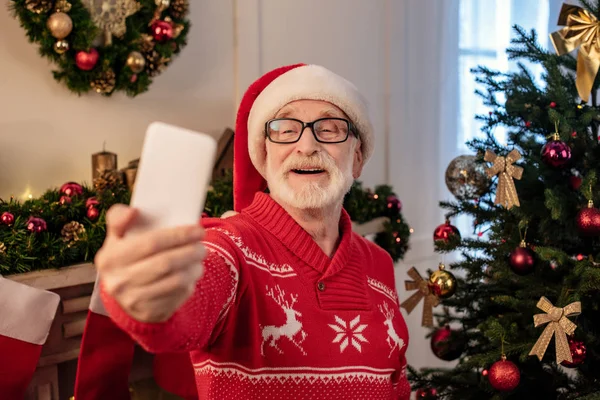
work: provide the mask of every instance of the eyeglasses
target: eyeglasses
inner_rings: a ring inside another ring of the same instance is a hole
[[[312,122],[304,122],[296,119],[288,118],[271,119],[265,123],[265,128],[266,136],[272,143],[285,144],[295,143],[299,141],[305,129],[310,128],[317,142],[324,143],[338,143],[345,142],[348,138],[350,132],[357,135],[354,125],[348,120],[341,118],[324,118],[318,119]]]

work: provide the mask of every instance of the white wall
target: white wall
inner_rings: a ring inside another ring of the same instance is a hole
[[[63,85],[55,82],[51,73],[51,66],[38,55],[36,46],[28,43],[23,30],[4,8],[0,15],[0,24],[3,28],[0,38],[0,156],[0,199],[12,195],[21,196],[30,190],[35,197],[51,186],[58,186],[67,181],[91,181],[91,154],[101,150],[105,140],[108,150],[118,153],[119,167],[139,156],[145,128],[152,120],[161,120],[208,132],[218,137],[226,126],[232,126],[234,111],[233,48],[233,7],[231,1],[193,1],[190,9],[191,29],[187,46],[164,73],[155,79],[150,91],[133,99],[121,95],[105,98],[93,93],[80,97],[70,93]]]
[[[370,101],[377,142],[374,157],[365,170],[362,179],[366,186],[391,183],[404,204],[404,213],[415,230],[409,255],[396,269],[400,299],[408,297],[403,284],[408,268],[414,264],[425,277],[427,268],[435,268],[439,260],[432,247],[432,231],[443,220],[437,203],[444,190],[440,180],[450,155],[443,151],[453,139],[441,133],[452,131],[452,119],[441,122],[434,116],[447,108],[451,116],[452,106],[439,101],[443,94],[456,89],[444,62],[445,41],[452,41],[453,36],[444,30],[444,18],[450,18],[456,0],[220,0],[192,2],[191,19],[193,24],[188,45],[167,71],[157,78],[150,91],[134,99],[119,96],[108,99],[92,94],[81,97],[74,96],[52,79],[49,65],[37,55],[35,47],[27,42],[17,22],[0,12],[0,23],[5,30],[0,43],[0,86],[4,95],[0,101],[0,198],[24,194],[28,189],[35,195],[69,180],[81,181],[91,179],[90,157],[106,140],[108,149],[118,153],[121,166],[139,156],[144,130],[149,122],[158,119],[219,135],[226,126],[233,126],[235,109],[246,87],[263,73],[276,66],[300,62],[322,64],[354,82]],[[407,318],[411,337],[408,355],[409,363],[417,367],[445,364],[433,356],[421,325],[421,305]]]

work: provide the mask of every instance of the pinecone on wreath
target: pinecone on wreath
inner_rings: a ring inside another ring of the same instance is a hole
[[[155,44],[154,39],[151,35],[147,34],[142,34],[139,40],[139,51],[145,54],[151,52],[154,48]]]
[[[143,54],[146,60],[146,71],[150,77],[154,77],[160,74],[166,67],[168,62],[170,62],[170,58],[161,56],[156,50],[152,50]]]
[[[113,91],[115,87],[116,83],[116,75],[112,69],[107,69],[99,74],[97,78],[90,83],[92,88],[98,93],[107,94]]]
[[[102,172],[100,176],[93,181],[94,186],[97,192],[102,192],[106,190],[114,187],[118,184],[122,182],[120,174],[118,171],[111,170],[107,170]]]
[[[71,221],[63,226],[61,233],[62,238],[63,236],[63,241],[67,242],[69,247],[73,245],[76,242],[82,239],[85,234],[85,227],[80,223],[76,221]]]
[[[180,19],[185,15],[187,14],[189,6],[189,4],[188,0],[172,0],[171,5],[169,9],[169,12],[172,17],[176,19]]]
[[[53,0],[27,0],[26,3],[26,8],[30,11],[34,13],[39,14],[46,13],[52,9],[53,5]]]

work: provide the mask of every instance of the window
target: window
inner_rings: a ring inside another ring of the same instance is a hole
[[[505,50],[510,46],[510,41],[514,34],[513,26],[518,25],[529,31],[535,29],[542,44],[548,43],[549,9],[549,0],[460,0],[459,19],[459,105],[457,144],[457,148],[461,154],[471,154],[464,143],[475,137],[481,136],[480,123],[475,120],[475,115],[485,114],[489,111],[482,103],[482,99],[474,93],[477,87],[470,70],[480,65],[484,65],[492,69],[508,72],[516,69],[516,63],[509,60]],[[526,65],[538,78],[542,71],[541,66]],[[496,133],[498,140],[503,144],[506,139],[506,134],[500,127]]]

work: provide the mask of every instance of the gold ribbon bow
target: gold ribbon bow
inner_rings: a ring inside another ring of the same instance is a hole
[[[423,279],[415,267],[412,267],[407,274],[414,280],[410,281],[405,281],[405,287],[407,291],[417,290],[417,292],[411,295],[407,300],[402,303],[401,307],[405,309],[410,314],[423,297],[424,299],[422,322],[422,326],[431,327],[433,326],[433,308],[439,304],[439,300],[431,290],[428,281]]]
[[[502,205],[508,209],[515,205],[520,206],[518,195],[512,178],[520,180],[523,172],[523,168],[512,164],[521,158],[521,154],[514,148],[506,157],[497,156],[492,150],[486,150],[484,160],[493,164],[486,172],[490,178],[498,174],[499,179],[494,203]]]
[[[550,34],[551,40],[558,55],[564,55],[574,50],[579,47],[576,77],[576,85],[580,98],[587,103],[597,73],[600,66],[600,21],[588,11],[578,6],[563,3],[557,24],[566,27]]]
[[[581,302],[574,302],[563,308],[554,307],[552,303],[546,298],[542,296],[538,302],[537,307],[545,312],[544,313],[534,315],[534,323],[535,327],[548,323],[548,324],[528,355],[536,355],[541,362],[549,343],[553,336],[555,337],[556,357],[556,363],[559,364],[563,361],[573,362],[567,339],[567,335],[572,335],[576,329],[576,325],[567,318],[581,314]]]

